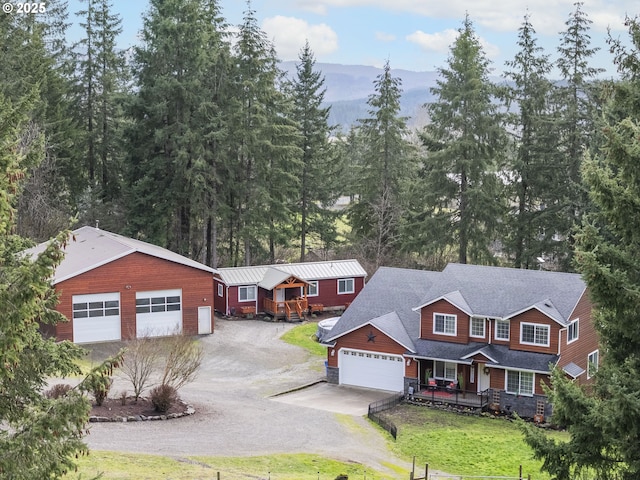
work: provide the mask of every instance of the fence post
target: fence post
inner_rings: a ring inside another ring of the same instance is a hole
[[[429,475],[428,473],[429,469],[429,465],[427,462],[425,465],[425,480],[428,480]]]
[[[523,475],[523,469],[521,464],[519,467],[519,480],[523,480],[523,478],[522,473]]]

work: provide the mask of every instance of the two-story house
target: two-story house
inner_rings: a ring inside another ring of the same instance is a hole
[[[591,318],[591,305],[585,284],[578,274],[456,264],[449,264],[442,272],[422,271],[383,267],[379,269],[323,341],[328,346],[328,382],[394,391],[419,392],[430,384],[453,385],[471,393],[484,393],[501,406],[531,417],[543,410],[545,416],[551,412],[541,385],[549,382],[551,367],[558,365],[568,376],[587,383],[598,362],[598,339]]]

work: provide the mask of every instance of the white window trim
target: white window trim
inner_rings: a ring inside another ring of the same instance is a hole
[[[494,333],[494,338],[495,340],[504,341],[509,341],[510,339],[510,334],[511,330],[510,325],[510,321],[508,320],[497,319],[495,322]],[[502,322],[503,322],[507,324],[509,329],[509,334],[506,339],[498,336],[498,324]]]
[[[255,302],[257,298],[257,289],[255,285],[244,285],[238,287],[238,302]],[[253,293],[252,298],[242,299],[241,298],[240,292],[242,289],[246,289],[248,291],[252,291]]]
[[[520,343],[524,345],[541,346],[546,347],[550,347],[550,342],[551,330],[549,325],[543,324],[534,323],[526,322],[522,322],[520,325]],[[526,324],[534,327],[534,341],[536,336],[535,333],[535,329],[540,328],[545,328],[547,331],[547,341],[545,344],[533,342],[527,342],[523,341],[523,328]]]
[[[535,387],[536,373],[532,372],[520,370],[505,370],[505,385],[504,389],[506,393],[516,395],[524,396],[533,397],[535,393]],[[521,377],[522,373],[528,373],[532,375],[532,393],[524,393],[520,391],[516,392],[510,391],[508,389],[508,376],[509,372],[515,372],[519,374],[518,391],[522,383]]]
[[[576,319],[570,322],[569,326],[567,328],[567,344],[569,344],[575,342],[579,337],[579,318]],[[571,325],[576,325],[576,333],[574,338],[570,339],[569,336],[571,329]]]
[[[309,286],[307,288],[307,297],[314,297],[319,296],[319,281],[315,280],[310,280],[312,281],[308,281]],[[311,285],[315,285],[316,292],[315,294],[309,293],[309,288]],[[301,287],[301,295],[305,294],[304,293],[304,287]]]
[[[222,284],[220,282],[217,287],[217,294],[219,297],[223,297],[224,295],[224,288]]]
[[[351,294],[355,293],[355,279],[352,277],[348,278],[341,278],[337,280],[337,292],[339,295],[346,294]],[[346,288],[348,280],[349,281],[351,281],[351,289],[342,291],[341,291],[340,287],[342,281],[343,282]]]
[[[477,338],[485,338],[486,336],[486,318],[482,317],[470,317],[469,332],[470,337]],[[482,335],[474,335],[473,332],[473,324],[474,320],[478,321],[482,321]]]
[[[593,372],[593,373],[597,372],[597,371],[599,367],[599,350],[595,350],[591,352],[590,352],[587,357],[587,379],[589,379],[593,377],[594,376],[589,374],[592,373],[589,366],[593,365],[595,366]],[[591,358],[594,354],[597,355],[597,362],[593,362],[592,363]]]
[[[438,335],[453,336],[457,336],[457,315],[453,314],[449,314],[434,312],[433,315],[433,333]],[[443,327],[447,326],[446,325],[446,318],[448,317],[453,318],[454,326],[454,332],[452,333],[440,332],[436,330],[436,316],[439,315],[445,317]]]

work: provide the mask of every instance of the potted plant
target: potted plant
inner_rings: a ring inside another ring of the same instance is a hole
[[[460,374],[459,372],[457,376],[458,380],[458,388],[461,392],[462,390],[463,398],[464,398],[466,394],[465,382],[465,378],[463,373],[461,372]]]

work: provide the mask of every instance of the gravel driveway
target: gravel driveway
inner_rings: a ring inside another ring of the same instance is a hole
[[[215,334],[201,338],[206,354],[198,379],[180,390],[181,397],[196,408],[196,415],[163,422],[108,423],[91,424],[91,433],[85,439],[91,449],[156,454],[178,457],[196,455],[229,456],[249,456],[282,453],[313,453],[347,462],[354,462],[392,474],[383,464],[396,464],[408,469],[410,465],[389,453],[384,437],[361,415],[349,415],[350,422],[335,413],[310,406],[301,399],[299,405],[294,397],[284,402],[269,397],[324,379],[324,360],[312,357],[304,350],[281,341],[278,337],[295,325],[254,320],[217,320]],[[112,393],[127,389],[127,383],[116,378]],[[335,386],[336,394],[340,395],[340,387]]]

